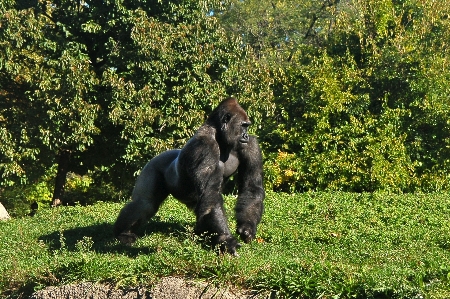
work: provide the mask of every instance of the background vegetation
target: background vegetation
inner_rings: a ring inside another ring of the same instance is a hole
[[[157,217],[152,219],[143,232],[143,236],[132,248],[121,245],[112,237],[112,225],[122,204],[101,202],[91,205],[39,210],[34,217],[16,218],[6,222],[0,222],[0,273],[0,294],[7,298],[24,298],[34,290],[47,286],[83,281],[108,282],[120,287],[150,284],[162,276],[177,275],[204,279],[224,287],[229,284],[245,287],[278,298],[430,298],[450,298],[450,225],[448,218],[450,211],[450,198],[448,194],[418,195],[391,195],[384,193],[341,193],[337,192],[317,193],[309,192],[301,194],[269,193],[266,202],[266,211],[259,228],[257,241],[243,245],[239,251],[240,257],[220,256],[213,251],[205,249],[193,233],[195,216],[172,198],[163,205]],[[228,196],[226,203],[231,219],[235,199]],[[229,223],[234,226],[234,218]]]
[[[338,190],[362,192],[382,190],[405,192],[449,190],[450,165],[449,78],[450,3],[446,1],[387,0],[261,1],[194,1],[190,0],[168,1],[78,1],[66,0],[44,1],[21,1],[5,0],[0,6],[0,179],[3,203],[18,206],[19,196],[31,201],[37,189],[56,205],[62,199],[68,172],[89,176],[91,190],[103,185],[118,198],[129,193],[138,170],[152,157],[168,148],[181,147],[219,101],[229,95],[236,95],[248,111],[253,122],[252,131],[259,136],[265,157],[266,187],[276,191]]]
[[[450,2],[429,0],[287,0],[281,1],[229,0],[107,0],[103,1],[43,0],[3,0],[0,4],[0,200],[14,217],[30,213],[30,203],[37,202],[39,206],[62,203],[76,206],[59,209],[39,209],[35,216],[0,223],[0,293],[13,297],[49,285],[83,280],[115,282],[118,286],[146,283],[165,275],[185,275],[241,285],[286,296],[337,298],[449,298],[449,262],[450,120]],[[257,241],[240,249],[242,259],[231,259],[203,249],[192,232],[193,215],[172,200],[167,203],[135,247],[121,247],[108,233],[121,205],[128,198],[137,173],[148,160],[164,150],[182,146],[222,98],[236,96],[252,118],[252,133],[258,135],[265,159],[266,211]],[[306,192],[298,196],[271,191]],[[397,193],[422,194],[430,195],[391,195]],[[81,208],[76,202],[94,205]],[[311,191],[334,191],[325,194]]]

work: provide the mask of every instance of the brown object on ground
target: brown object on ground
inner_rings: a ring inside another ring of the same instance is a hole
[[[67,298],[74,299],[169,299],[183,298],[190,299],[198,298],[237,299],[264,298],[268,296],[254,294],[253,293],[226,287],[222,288],[203,282],[196,282],[177,277],[164,277],[152,288],[139,287],[126,289],[117,289],[112,285],[106,285],[87,282],[73,285],[67,285],[59,287],[49,287],[34,293],[28,299],[63,299]]]

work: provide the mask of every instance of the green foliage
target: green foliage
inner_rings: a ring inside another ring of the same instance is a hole
[[[54,188],[54,178],[56,170],[56,165],[55,165],[34,183],[14,185],[0,189],[0,201],[13,217],[21,217],[33,213],[31,206],[35,202],[38,209],[44,209],[52,204],[52,196]],[[65,187],[65,191],[62,198],[65,205],[73,205],[77,204],[86,205],[95,203],[97,201],[120,201],[129,194],[118,190],[109,184],[98,185],[94,180],[94,174],[90,173],[83,176],[70,172],[67,175],[67,181]]]
[[[128,193],[125,193],[108,183],[104,183],[100,185],[95,181],[95,176],[92,172],[82,176],[71,172],[67,173],[67,180],[63,197],[63,201],[65,205],[72,205],[77,204],[86,205],[95,203],[97,201],[121,201],[124,197],[128,197]]]
[[[407,191],[412,182],[414,163],[410,161],[404,144],[406,136],[401,133],[400,120],[405,112],[400,109],[393,109],[388,106],[386,99],[382,99],[381,111],[377,116],[370,113],[371,106],[369,94],[353,94],[352,90],[368,85],[361,80],[352,58],[342,58],[338,65],[325,52],[321,58],[313,59],[309,66],[293,70],[289,77],[299,80],[289,87],[289,94],[300,93],[288,100],[289,106],[284,106],[281,112],[284,123],[275,128],[270,137],[285,141],[284,151],[295,153],[295,159],[292,153],[286,170],[298,174],[292,182],[284,182],[292,190],[320,190],[324,189],[362,191],[387,190]],[[266,168],[270,168],[272,163],[279,163],[278,157],[270,157],[266,162]]]
[[[147,285],[162,276],[173,275],[200,278],[220,284],[232,284],[281,298],[448,298],[450,287],[449,223],[450,203],[449,194],[409,195],[393,195],[385,193],[307,193],[296,195],[269,193],[266,200],[266,210],[258,232],[256,241],[245,245],[239,250],[240,258],[218,255],[204,246],[193,233],[195,217],[193,213],[171,198],[164,204],[156,217],[146,226],[142,236],[133,247],[119,245],[112,235],[112,225],[123,204],[98,202],[94,205],[39,210],[34,217],[18,218],[1,223],[0,248],[0,292],[6,298],[29,295],[34,289],[83,281],[109,282],[119,286]],[[231,216],[235,201],[233,197],[227,197],[225,203]]]
[[[181,147],[202,123],[209,112],[227,95],[236,95],[250,112],[255,125],[259,125],[264,114],[270,113],[272,105],[270,104],[271,94],[269,87],[270,81],[269,74],[252,59],[249,50],[242,47],[238,39],[228,37],[214,16],[209,16],[205,10],[209,5],[205,2],[186,2],[172,4],[170,10],[178,12],[173,14],[153,15],[149,11],[137,10],[131,18],[134,25],[130,32],[131,48],[134,54],[127,62],[126,71],[112,68],[104,73],[104,83],[111,91],[112,104],[109,116],[114,124],[122,126],[121,138],[127,142],[123,159],[130,162],[138,170],[151,157],[167,149]],[[128,53],[118,53],[122,57]]]
[[[51,11],[40,13],[31,9],[21,10],[10,8],[4,10],[1,15],[0,70],[2,74],[0,81],[1,91],[0,120],[4,125],[1,130],[2,142],[0,146],[0,173],[2,177],[1,185],[11,185],[15,182],[29,183],[41,176],[54,164],[53,158],[60,149],[82,151],[93,142],[92,135],[98,133],[98,129],[94,123],[99,106],[92,101],[96,98],[92,95],[93,87],[98,83],[94,73],[89,66],[89,57],[84,52],[84,46],[74,41],[61,38],[55,31],[58,27],[50,18]]]
[[[301,181],[301,173],[297,170],[301,169],[301,165],[295,154],[291,154],[281,151],[277,153],[269,155],[266,159],[265,167],[264,168],[265,188],[269,190],[284,190],[295,191],[294,189],[299,181]]]
[[[448,147],[449,122],[444,116],[450,114],[448,81],[449,77],[447,53],[449,49],[443,47],[449,31],[448,4],[437,4],[432,1],[411,1],[401,2],[364,0],[340,3],[333,16],[333,26],[327,38],[313,48],[307,45],[301,46],[289,65],[277,75],[274,87],[277,119],[265,127],[262,136],[264,148],[271,153],[265,163],[272,181],[286,191],[323,190],[365,191],[386,190],[399,192],[448,190]],[[272,168],[277,167],[277,155],[272,154],[280,150],[288,155],[291,166],[281,167],[278,176],[273,177]],[[298,174],[295,181],[283,176],[281,169],[294,173]]]
[[[54,179],[55,167],[52,167],[41,177],[37,179],[34,183],[25,184],[21,184],[0,188],[0,201],[13,217],[20,217],[29,214],[31,212],[31,204],[35,202],[38,204],[38,208],[49,206],[51,202],[51,198],[54,186]]]
[[[181,147],[220,100],[230,95],[237,96],[253,122],[252,133],[259,135],[265,158],[266,187],[273,190],[292,191],[322,190],[411,192],[449,190],[450,152],[449,60],[450,8],[448,1],[393,1],[389,0],[325,1],[148,1],[82,2],[59,0],[55,2],[3,1],[0,7],[0,185],[16,188],[21,184],[35,185],[55,163],[55,157],[61,151],[71,153],[70,171],[83,175],[89,173],[95,186],[107,185],[124,194],[129,193],[137,173],[147,161],[164,150]]]
[[[60,151],[71,152],[70,171],[82,174],[95,172],[96,183],[114,184],[127,192],[134,180],[134,175],[153,156],[167,149],[181,146],[189,137],[219,101],[234,94],[250,112],[254,125],[259,126],[263,117],[273,110],[270,73],[253,58],[251,50],[242,46],[239,38],[229,37],[211,12],[223,10],[224,1],[183,1],[164,3],[160,1],[106,2],[79,2],[63,1],[29,3],[29,7],[15,7],[8,1],[1,5],[0,29],[0,122],[5,125],[0,127],[0,166],[1,184],[32,183],[55,163],[55,157]]]
[[[336,5],[340,1],[317,1],[299,0],[265,1],[249,0],[245,1],[231,0],[229,6],[220,14],[219,18],[229,33],[235,36],[239,36],[245,44],[252,48],[256,56],[261,60],[270,63],[275,70],[282,65],[290,62],[297,51],[299,51],[306,46],[308,48],[310,44],[316,44],[323,40],[327,33],[326,27],[330,27],[333,21],[331,17]]]

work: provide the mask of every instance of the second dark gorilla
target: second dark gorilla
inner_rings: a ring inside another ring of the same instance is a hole
[[[213,246],[219,245],[221,252],[227,252],[235,255],[239,244],[229,230],[223,204],[222,190],[225,180],[237,171],[238,175],[238,197],[235,210],[237,223],[237,232],[242,240],[247,243],[254,239],[263,211],[263,201],[265,194],[263,187],[262,160],[259,146],[255,137],[248,135],[247,130],[250,122],[246,113],[234,98],[228,98],[222,102],[214,109],[205,122],[181,150],[169,150],[153,158],[142,170],[136,182],[132,195],[132,200],[121,210],[114,226],[114,234],[122,242],[128,244],[133,243],[136,239],[136,230],[157,213],[160,204],[171,194],[195,212],[196,216],[195,234],[208,236]]]

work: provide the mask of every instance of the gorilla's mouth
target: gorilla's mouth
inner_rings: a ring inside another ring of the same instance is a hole
[[[249,137],[247,133],[246,133],[242,134],[242,135],[239,141],[241,142],[239,143],[247,144],[249,140]]]

